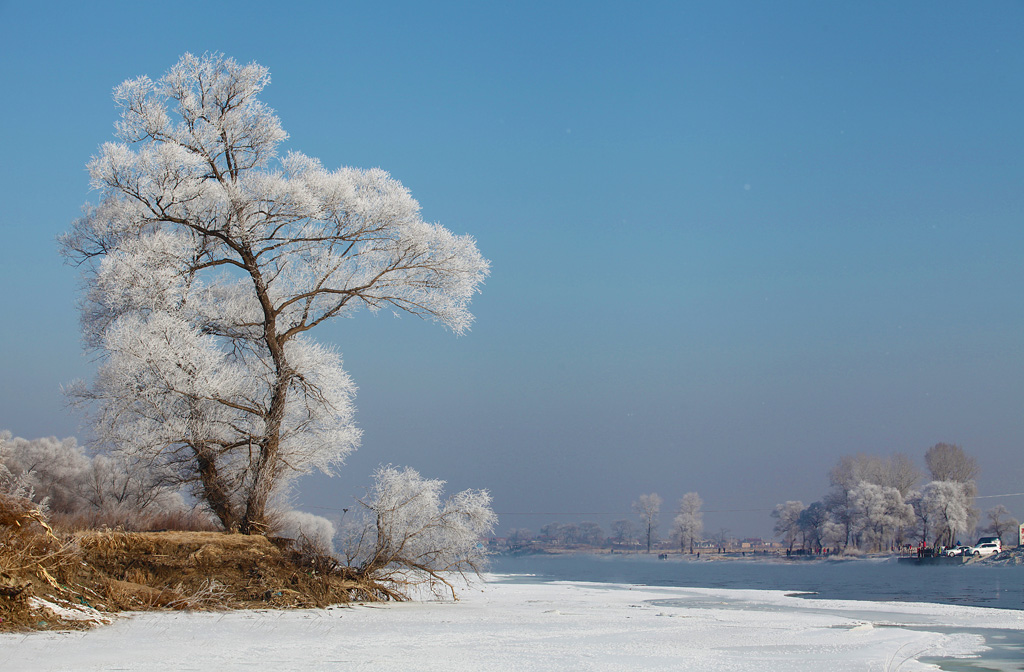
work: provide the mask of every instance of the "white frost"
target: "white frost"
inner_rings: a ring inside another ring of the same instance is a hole
[[[530,584],[491,582],[460,591],[461,601],[361,605],[320,610],[282,612],[184,613],[145,613],[87,633],[44,633],[0,636],[0,669],[9,670],[210,670],[524,670],[786,670],[935,670],[917,659],[930,656],[965,656],[983,652],[982,636],[964,631],[991,628],[1024,630],[1024,614],[1018,611],[926,604],[804,600],[773,591],[641,587],[579,583]],[[957,627],[961,634],[942,634],[937,626]]]

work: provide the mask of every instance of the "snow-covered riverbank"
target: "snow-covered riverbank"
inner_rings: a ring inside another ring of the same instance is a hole
[[[492,576],[489,582],[463,590],[460,601],[361,605],[320,610],[222,612],[218,613],[155,612],[135,614],[89,632],[0,635],[0,669],[10,672],[25,670],[446,670],[758,670],[826,669],[831,670],[895,670],[936,669],[917,659],[982,653],[985,635],[1010,633],[1010,640],[1024,636],[1024,612],[929,604],[805,600],[775,591],[640,587],[613,584],[508,582]]]

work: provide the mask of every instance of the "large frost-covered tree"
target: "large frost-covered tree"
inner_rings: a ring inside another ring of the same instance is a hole
[[[330,473],[357,445],[361,436],[353,421],[353,386],[336,351],[311,339],[307,332],[329,320],[350,315],[360,307],[396,309],[441,322],[459,334],[473,321],[467,305],[489,270],[474,241],[422,220],[419,205],[404,187],[382,170],[325,169],[317,160],[294,152],[279,157],[277,148],[287,136],[274,113],[257,98],[269,81],[268,69],[255,64],[242,65],[220,55],[186,55],[157,82],[143,76],[116,86],[114,96],[121,109],[116,142],[105,143],[88,165],[93,187],[101,194],[62,240],[62,252],[83,271],[82,323],[86,347],[102,357],[95,382],[76,386],[71,393],[91,408],[99,443],[173,470],[227,527],[254,534],[266,530],[269,501],[295,475],[314,470]]]

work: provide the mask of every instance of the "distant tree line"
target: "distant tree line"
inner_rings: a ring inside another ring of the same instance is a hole
[[[568,523],[551,522],[541,527],[537,535],[525,528],[517,528],[510,531],[507,540],[508,548],[514,551],[526,548],[535,542],[550,543],[565,547],[578,547],[645,548],[648,553],[659,542],[658,531],[662,499],[657,493],[641,494],[632,506],[638,517],[639,524],[627,518],[613,521],[607,534],[600,525],[594,522]],[[694,553],[703,532],[703,503],[698,493],[690,491],[680,500],[673,522],[671,537],[683,552]]]
[[[844,456],[829,473],[831,489],[822,499],[806,506],[800,501],[791,500],[777,505],[771,515],[775,520],[774,531],[791,551],[796,547],[814,552],[829,548],[838,550],[883,551],[923,542],[932,546],[950,546],[960,541],[968,542],[979,523],[980,513],[975,504],[977,489],[975,482],[979,470],[976,460],[955,444],[937,443],[925,453],[928,481],[920,486],[924,476],[907,456],[899,453],[886,457],[866,455]],[[986,511],[988,524],[982,530],[1001,537],[1019,525],[1003,505]]]
[[[0,492],[29,499],[57,518],[71,526],[121,525],[129,528],[151,523],[153,518],[186,517],[193,511],[161,471],[149,469],[127,455],[91,455],[73,438],[59,439],[52,437],[34,439],[12,438],[7,431],[0,434]]]

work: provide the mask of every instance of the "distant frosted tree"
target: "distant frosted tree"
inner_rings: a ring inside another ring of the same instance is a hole
[[[636,524],[633,521],[625,519],[616,520],[611,523],[611,535],[610,539],[613,543],[621,545],[631,545],[637,543],[638,539],[638,532]]]
[[[558,527],[558,539],[559,543],[565,546],[575,545],[579,543],[580,532],[578,524],[573,523],[568,523]]]
[[[910,458],[903,454],[896,453],[886,458],[861,453],[856,455],[846,455],[841,457],[838,463],[828,474],[833,490],[822,500],[833,522],[843,528],[845,538],[840,542],[845,546],[850,544],[856,532],[858,514],[851,500],[851,494],[861,483],[869,483],[885,488],[895,488],[905,500],[921,478],[921,474]]]
[[[848,547],[854,532],[854,513],[850,499],[850,491],[836,487],[826,494],[822,501],[831,519],[841,531],[839,546]]]
[[[590,521],[584,521],[578,525],[578,540],[580,544],[591,546],[599,546],[603,544],[605,540],[604,531],[598,523]]]
[[[938,443],[928,449],[925,455],[925,460],[933,481],[953,481],[963,483],[972,482],[976,479],[979,472],[979,468],[975,459],[967,455],[961,447],[954,444]]]
[[[641,525],[646,541],[647,553],[650,553],[653,541],[657,539],[658,518],[662,501],[661,497],[655,493],[641,495],[633,504],[633,508],[639,516],[641,521]]]
[[[693,554],[695,543],[701,540],[701,536],[703,532],[703,514],[701,510],[704,503],[697,492],[691,492],[685,494],[679,503],[678,511],[674,521],[674,530],[682,551],[689,549],[689,553]]]
[[[544,525],[540,528],[540,536],[545,538],[548,540],[557,542],[561,540],[563,536],[561,530],[563,524],[556,522],[552,522]]]
[[[917,540],[927,543],[931,541],[931,532],[934,527],[934,522],[935,514],[929,507],[925,505],[923,497],[923,490],[915,490],[908,494],[906,501],[913,507],[916,518],[916,535]]]
[[[909,457],[900,453],[896,453],[886,460],[884,467],[884,476],[880,485],[896,489],[904,499],[915,487],[921,479],[922,475],[920,471]]]
[[[337,352],[312,340],[309,332],[329,320],[353,315],[360,307],[402,311],[438,321],[459,334],[471,325],[468,304],[490,267],[471,239],[422,220],[419,205],[404,187],[382,170],[325,169],[317,160],[295,152],[278,157],[278,147],[287,137],[276,115],[257,98],[270,79],[267,69],[255,64],[243,65],[217,54],[198,57],[187,54],[158,81],[143,77],[122,83],[113,94],[122,111],[115,142],[105,143],[87,166],[99,199],[62,239],[63,254],[82,269],[85,291],[81,318],[87,348],[101,357],[95,382],[74,387],[73,396],[91,409],[99,445],[170,468],[226,527],[257,534],[267,530],[268,501],[298,475],[312,471],[331,473],[360,442],[353,419],[354,387]]]
[[[921,474],[910,458],[900,452],[886,458],[863,454],[842,456],[839,462],[829,473],[831,485],[847,493],[861,483],[866,482],[885,487],[891,487],[897,489],[903,497],[920,481]]]
[[[829,473],[829,477],[831,485],[846,492],[853,490],[859,483],[864,482],[879,483],[883,476],[883,466],[881,458],[860,453],[856,455],[843,455],[837,464]]]
[[[952,546],[958,535],[969,533],[973,528],[973,520],[976,514],[973,510],[973,483],[963,483],[956,481],[932,481],[926,485],[922,492],[920,504],[925,510],[932,529],[932,534],[935,545]]]
[[[818,501],[809,505],[800,512],[797,522],[802,537],[812,550],[820,550],[830,543],[829,534],[830,530],[829,526],[832,522],[829,512],[822,502]]]
[[[34,500],[35,493],[30,481],[32,474],[23,472],[16,475],[7,465],[9,458],[7,450],[8,442],[11,437],[10,431],[0,431],[0,494],[22,499]]]
[[[8,440],[0,451],[0,463],[9,475],[17,479],[23,489],[31,490],[34,498],[55,514],[96,515],[107,520],[118,520],[120,524],[128,523],[138,516],[175,511],[183,511],[187,508],[164,474],[126,455],[91,457],[73,437],[59,440],[53,436],[35,439],[15,438]]]
[[[901,494],[896,488],[877,485],[866,481],[859,484],[851,493],[851,502],[855,517],[858,534],[862,542],[871,550],[884,550],[894,544],[900,530],[913,525],[915,520],[914,510],[912,506],[904,502]]]
[[[1018,529],[1020,524],[1018,520],[1012,516],[1008,509],[1003,505],[997,505],[985,513],[989,524],[985,527],[985,531],[1002,539],[1006,535],[1011,532],[1015,533]]]
[[[533,540],[534,536],[530,530],[525,528],[515,528],[509,532],[507,539],[507,543],[510,550],[518,550],[528,545]]]
[[[68,512],[83,508],[86,504],[83,494],[91,466],[89,458],[73,438],[60,440],[55,437],[48,437],[30,440],[18,437],[7,440],[0,459],[11,473],[17,476],[32,489],[37,500],[44,502],[51,511]]]
[[[804,509],[803,503],[798,500],[791,500],[776,506],[771,515],[776,521],[774,528],[775,534],[780,537],[790,550],[792,550],[800,530],[800,516]]]

